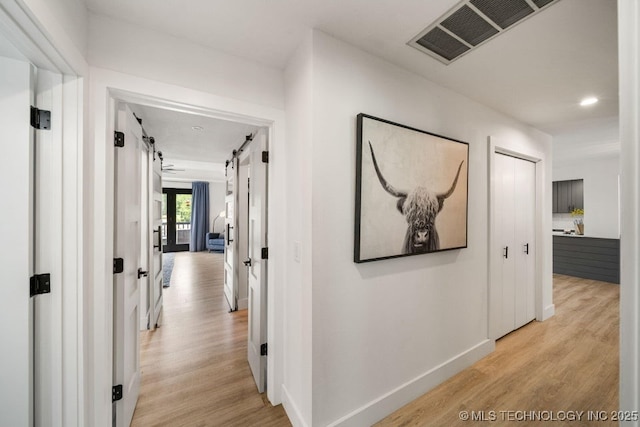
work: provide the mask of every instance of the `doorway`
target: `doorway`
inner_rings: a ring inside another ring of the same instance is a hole
[[[251,227],[240,226],[245,237],[252,236],[257,236],[258,240],[249,251],[255,261],[251,267],[255,281],[253,294],[255,303],[252,309],[244,313],[249,330],[258,332],[245,335],[245,342],[249,342],[251,351],[245,350],[244,355],[245,364],[251,354],[257,363],[246,364],[247,368],[256,365],[256,382],[259,392],[265,391],[267,365],[266,342],[266,320],[267,316],[266,303],[266,284],[268,271],[266,267],[266,251],[266,233],[268,221],[266,214],[254,213]],[[181,224],[190,223],[191,211],[191,190],[182,188],[163,188],[163,213],[166,219],[165,232],[160,234],[168,247],[165,251],[181,249],[178,245],[188,243],[187,236],[180,236]],[[264,191],[255,194],[254,206],[266,209],[267,205],[266,190],[268,183],[266,163],[261,159],[265,158],[268,128],[262,128],[262,135],[255,144],[247,147],[247,153],[251,155],[251,162],[259,161],[262,166],[254,169],[262,171],[261,183]],[[205,252],[201,254],[177,254],[176,260],[181,259],[190,260],[200,256],[211,257],[222,257],[222,255]],[[171,286],[165,292],[165,297],[168,302],[171,293],[180,291]],[[155,144],[163,153],[163,157],[167,156],[167,152],[163,149],[161,140],[156,139]],[[226,233],[227,245],[234,243],[234,233]],[[146,129],[155,135],[156,131],[145,121],[144,117],[140,117],[145,123]],[[200,279],[194,276],[189,279],[194,281],[192,289],[197,293],[196,285]],[[169,314],[165,305],[163,319],[169,319]],[[215,224],[215,219],[211,218],[211,224]],[[186,170],[190,164],[186,162]],[[145,372],[153,372],[148,368]],[[246,272],[246,266],[241,268]],[[215,213],[219,209],[212,209]],[[209,280],[203,276],[202,280]],[[250,223],[248,216],[246,222]],[[221,291],[220,298],[224,295]],[[206,319],[207,323],[212,320]],[[230,314],[226,313],[229,319]]]
[[[163,188],[163,213],[162,236],[163,252],[173,252],[188,251],[191,238],[191,223],[192,193],[192,189],[167,188]]]
[[[515,149],[509,142],[489,137],[489,162],[490,192],[489,211],[489,278],[488,301],[489,319],[488,334],[491,339],[496,339],[532,320],[542,321],[554,315],[555,307],[552,302],[553,285],[550,274],[537,274],[546,265],[549,270],[551,254],[540,250],[551,237],[543,225],[543,200],[546,162],[544,154],[519,148]],[[505,231],[505,215],[510,215],[510,232]],[[510,197],[506,199],[504,192],[510,189]],[[521,166],[525,168],[526,172],[520,173]],[[522,198],[525,192],[529,195],[526,199]],[[516,276],[516,271],[520,271],[522,276]]]

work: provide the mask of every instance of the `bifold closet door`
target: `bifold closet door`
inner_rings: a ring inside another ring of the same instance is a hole
[[[535,295],[534,280],[534,251],[535,173],[535,164],[528,161],[496,153],[495,161],[496,179],[496,229],[499,245],[496,249],[500,251],[500,271],[497,275],[499,283],[495,284],[498,294],[493,310],[497,310],[498,338],[525,324],[534,318],[534,299]]]
[[[515,324],[513,330],[521,327],[535,318],[535,199],[536,195],[535,178],[535,163],[520,159],[512,158],[514,163],[515,187],[514,191],[516,212],[515,213],[515,245],[514,249],[515,273]]]

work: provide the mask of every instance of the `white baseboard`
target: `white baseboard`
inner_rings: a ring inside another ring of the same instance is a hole
[[[248,298],[242,298],[244,299],[239,299],[237,305],[238,303],[238,308],[236,309],[241,310],[248,309]]]
[[[422,374],[380,397],[372,401],[330,424],[330,427],[341,427],[371,425],[427,392],[451,377],[494,351],[495,347],[495,340],[487,339],[436,367]]]
[[[555,315],[555,305],[553,304],[551,304],[544,308],[543,313],[543,318],[540,320],[542,321],[546,320]]]
[[[285,386],[283,384],[282,389],[282,404],[293,427],[308,427],[308,424],[304,420],[297,406],[292,399]]]

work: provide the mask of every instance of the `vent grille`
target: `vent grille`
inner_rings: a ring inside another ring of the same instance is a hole
[[[528,17],[532,16],[559,0],[464,0],[447,13],[412,39],[408,44],[448,65],[455,60],[474,49]]]
[[[497,24],[503,29],[507,28],[535,11],[525,0],[471,0],[471,4],[475,6],[490,19]]]
[[[416,42],[425,48],[430,50],[449,60],[451,60],[462,54],[470,48],[463,43],[440,28],[436,27],[426,34]]]
[[[498,30],[480,16],[469,7],[465,5],[450,16],[441,23],[444,28],[457,35],[471,45],[475,46],[496,34]]]

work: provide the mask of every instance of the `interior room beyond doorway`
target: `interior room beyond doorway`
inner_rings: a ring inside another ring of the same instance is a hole
[[[141,356],[142,378],[139,399],[131,426],[166,425],[202,425],[213,420],[219,425],[246,425],[281,426],[290,424],[282,406],[273,407],[268,401],[265,394],[258,394],[247,360],[247,336],[248,328],[247,309],[230,313],[223,292],[223,254],[204,252],[177,252],[170,287],[165,290],[163,323],[161,327],[153,331],[143,332],[141,338]]]

